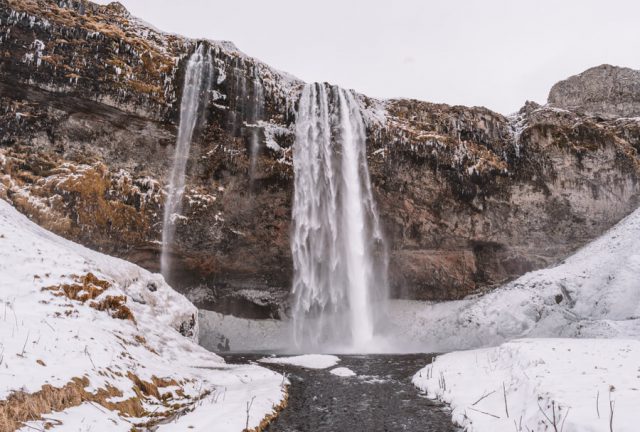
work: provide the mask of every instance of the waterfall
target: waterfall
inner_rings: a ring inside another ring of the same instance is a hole
[[[249,114],[249,120],[248,122],[251,127],[250,144],[250,164],[249,173],[251,184],[255,178],[257,161],[259,153],[260,136],[258,122],[264,117],[264,91],[260,80],[257,74],[257,71],[254,71],[254,76],[252,85],[253,89],[253,100],[250,106],[251,110]]]
[[[175,232],[175,223],[182,209],[182,201],[185,185],[186,168],[193,134],[198,118],[201,95],[208,85],[211,79],[211,71],[212,59],[209,51],[201,43],[190,57],[186,66],[183,90],[180,107],[180,119],[172,169],[169,178],[167,195],[164,207],[162,238],[161,267],[161,272],[167,279],[170,271],[169,249],[173,243]]]
[[[374,337],[377,313],[387,297],[387,258],[369,177],[366,155],[366,132],[359,105],[352,94],[342,89],[321,84],[306,85],[300,99],[296,125],[296,135],[293,152],[295,187],[293,202],[291,246],[294,270],[292,293],[292,308],[294,341],[298,348],[313,349],[335,346],[365,349]]]

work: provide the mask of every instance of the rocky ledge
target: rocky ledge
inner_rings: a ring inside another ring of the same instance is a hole
[[[550,92],[548,100],[551,105],[607,118],[626,117],[640,117],[640,71],[608,65],[603,65],[586,70],[580,74],[573,76],[554,85]]]
[[[205,44],[212,54],[215,75],[201,113],[187,167],[188,181],[172,254],[177,268],[174,284],[192,292],[197,304],[210,309],[254,317],[279,316],[285,308],[292,274],[289,237],[293,175],[291,161],[296,105],[303,82],[240,52],[231,42],[198,41],[163,33],[134,18],[117,2],[103,7],[84,0],[5,0],[0,3],[0,149],[0,195],[46,228],[96,249],[129,259],[151,270],[158,270],[165,183],[173,155],[185,61],[198,44]],[[557,262],[604,231],[638,206],[639,191],[640,119],[636,119],[639,82],[637,72],[603,65],[553,87],[547,106],[528,103],[509,118],[484,108],[440,105],[406,99],[381,101],[358,95],[367,126],[370,173],[389,248],[392,291],[396,297],[435,300],[456,299],[488,289],[531,270]]]

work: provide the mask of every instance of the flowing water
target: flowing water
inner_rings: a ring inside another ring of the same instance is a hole
[[[264,117],[264,90],[256,71],[252,82],[253,96],[253,102],[248,106],[252,107],[249,113],[248,123],[251,128],[250,143],[250,170],[249,174],[252,185],[256,175],[256,168],[259,151],[260,137],[258,123]]]
[[[369,178],[366,154],[366,130],[358,103],[350,92],[323,84],[310,84],[304,87],[300,100],[296,124],[296,136],[293,153],[295,181],[295,189],[293,202],[291,246],[294,266],[292,311],[295,345],[302,350],[326,350],[336,346],[347,346],[357,350],[369,350],[375,334],[376,320],[386,299],[386,254]]]
[[[169,179],[167,195],[164,208],[162,237],[161,272],[167,279],[170,271],[169,250],[174,241],[176,219],[180,216],[181,206],[185,185],[186,168],[193,134],[198,118],[200,103],[203,93],[207,88],[211,79],[211,70],[212,60],[210,51],[200,44],[189,58],[186,66],[183,90],[180,107],[180,118],[173,163]]]
[[[411,382],[412,375],[432,361],[433,356],[428,354],[412,354],[408,355],[363,355],[341,356],[337,366],[350,368],[357,375],[353,377],[337,377],[326,370],[313,370],[284,365],[260,364],[277,372],[287,374],[290,384],[288,405],[266,430],[270,432],[351,432],[370,431],[451,432],[459,430],[451,424],[451,414],[443,405],[427,399]],[[262,355],[248,354],[224,355],[228,363],[244,363],[257,360]]]

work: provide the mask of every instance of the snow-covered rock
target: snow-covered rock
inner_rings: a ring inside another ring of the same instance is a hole
[[[469,432],[535,431],[596,432],[610,431],[610,421],[617,432],[638,431],[640,398],[640,342],[635,340],[571,339],[522,339],[503,344],[498,347],[450,353],[439,357],[415,375],[412,382],[429,395],[451,405],[453,421]]]
[[[8,401],[9,406],[20,398],[32,398],[46,390],[55,393],[66,387],[79,397],[65,404],[58,413],[40,412],[23,429],[51,427],[55,430],[76,431],[80,420],[94,430],[130,430],[137,425],[167,419],[157,430],[196,430],[239,431],[245,428],[247,403],[251,403],[248,426],[255,427],[280,404],[284,396],[283,377],[262,367],[226,365],[221,358],[197,345],[197,310],[186,298],[172,290],[160,275],[153,274],[133,264],[92,251],[44,230],[19,213],[6,202],[0,201],[0,401]]]
[[[330,371],[331,374],[341,377],[351,377],[356,376],[356,373],[350,369],[345,367],[339,367],[331,370]]]

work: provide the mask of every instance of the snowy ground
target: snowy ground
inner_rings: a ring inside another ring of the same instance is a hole
[[[20,214],[4,201],[0,201],[0,401],[16,402],[16,395],[29,398],[44,393],[43,384],[52,393],[81,381],[73,391],[80,395],[77,403],[69,402],[62,412],[46,413],[40,421],[31,421],[22,430],[43,429],[46,423],[55,430],[129,431],[135,425],[167,417],[157,430],[196,430],[239,431],[246,427],[248,402],[250,406],[248,425],[253,428],[283,400],[285,380],[280,375],[258,366],[248,365],[241,366],[227,365],[221,358],[193,343],[197,336],[196,308],[168,286],[160,275],[152,274],[130,263],[92,251],[45,231]],[[3,420],[0,409],[0,429]]]
[[[438,357],[435,362],[421,370],[413,379],[414,383],[431,397],[451,404],[453,421],[469,432],[556,431],[574,432],[609,431],[610,420],[616,432],[636,432],[640,426],[640,341],[618,339],[606,340],[557,338],[553,339],[522,339],[505,343],[497,347],[451,353]]]
[[[426,306],[409,302],[394,305],[415,323],[396,322],[397,328],[404,328],[407,339],[439,351],[502,344],[497,347],[455,352],[438,357],[435,363],[424,368],[414,378],[414,383],[429,395],[452,405],[454,422],[476,432],[495,431],[636,431],[640,429],[640,301],[640,210],[632,214],[604,235],[555,267],[530,273],[503,287],[480,298]]]

